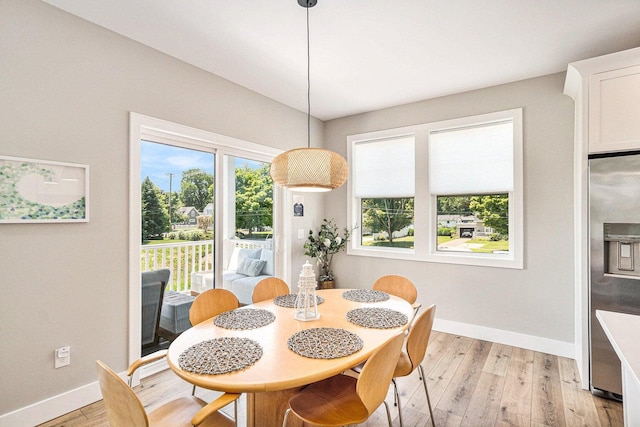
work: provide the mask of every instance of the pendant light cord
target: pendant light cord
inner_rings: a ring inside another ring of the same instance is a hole
[[[309,7],[306,7],[306,19],[307,41],[307,111],[307,122],[308,144],[308,148],[310,148],[310,110],[311,106],[310,101],[310,47],[309,24]]]

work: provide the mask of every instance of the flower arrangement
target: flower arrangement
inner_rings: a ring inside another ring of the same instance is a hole
[[[317,263],[321,268],[320,281],[331,281],[335,279],[333,273],[330,269],[333,255],[345,249],[352,231],[345,227],[341,236],[338,228],[332,220],[323,219],[323,222],[316,236],[313,230],[310,230],[306,241],[304,245],[306,255],[317,259]]]

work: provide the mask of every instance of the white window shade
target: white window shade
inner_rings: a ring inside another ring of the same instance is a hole
[[[413,197],[415,192],[415,144],[413,135],[394,139],[361,142],[357,142],[354,147],[354,160],[352,177],[354,177],[354,189],[355,197],[362,198],[388,198]]]
[[[514,186],[513,149],[513,125],[512,121],[487,124],[475,127],[468,127],[435,132],[431,133],[429,137],[429,165],[430,193],[438,195],[486,194],[512,191]]]

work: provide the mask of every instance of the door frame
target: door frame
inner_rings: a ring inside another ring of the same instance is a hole
[[[228,197],[224,183],[223,174],[226,168],[223,164],[225,155],[249,158],[270,163],[282,150],[182,125],[136,113],[130,111],[129,154],[129,237],[128,241],[129,259],[129,279],[128,364],[140,358],[141,354],[140,342],[141,328],[140,238],[141,232],[141,196],[140,143],[141,139],[174,145],[178,142],[181,147],[210,151],[215,154],[215,173],[214,200],[223,201]],[[288,282],[290,278],[289,265],[290,251],[286,236],[291,234],[291,214],[285,207],[286,201],[291,199],[289,192],[281,187],[274,185],[273,222],[275,275]],[[215,266],[222,266],[222,242],[215,237],[223,235],[224,220],[223,203],[214,203],[215,218],[222,218],[214,222],[214,244]],[[140,379],[166,368],[166,364],[163,360],[161,364],[151,364],[141,370]],[[222,282],[222,271],[217,267],[215,283]]]

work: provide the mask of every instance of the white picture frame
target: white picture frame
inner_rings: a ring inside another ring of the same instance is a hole
[[[0,223],[60,223],[89,222],[89,165],[5,156],[0,155]]]

